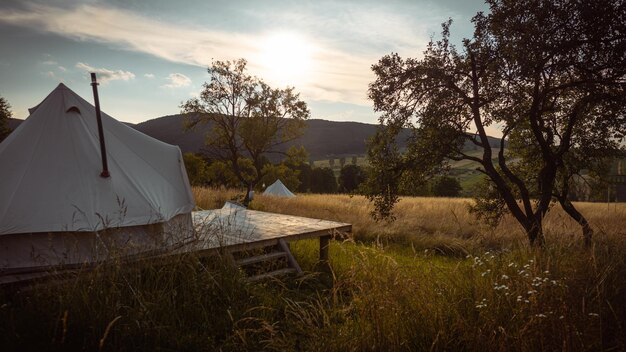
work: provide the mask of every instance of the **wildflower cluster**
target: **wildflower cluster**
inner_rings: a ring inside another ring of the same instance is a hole
[[[486,308],[487,306],[487,299],[485,298],[484,297],[481,301],[476,303],[476,307],[477,309]]]
[[[482,282],[488,284],[492,291],[483,293],[483,297],[479,297],[475,302],[475,308],[484,311],[489,300],[491,306],[501,309],[514,309],[519,312],[526,311],[528,315],[522,313],[519,317],[525,316],[542,319],[552,316],[559,317],[561,309],[551,303],[551,289],[565,287],[562,279],[554,278],[550,271],[540,265],[535,258],[520,262],[514,259],[508,259],[506,254],[486,252],[482,255],[466,257],[471,261],[471,266],[477,278]]]

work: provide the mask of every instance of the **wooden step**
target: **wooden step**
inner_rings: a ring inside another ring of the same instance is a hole
[[[295,269],[299,276],[303,274],[303,272],[300,267],[295,258],[292,254],[290,250],[289,245],[284,239],[279,239],[278,241],[280,246],[283,250],[286,255],[288,262],[289,266],[294,269]]]
[[[297,273],[296,269],[290,268],[283,268],[285,269],[280,269],[266,273],[253,276],[250,277],[246,280],[249,282],[254,282],[265,279],[284,275]]]
[[[271,260],[279,258],[287,257],[287,253],[282,251],[280,252],[273,252],[256,256],[240,259],[236,261],[236,264],[240,266],[244,266],[252,264]]]

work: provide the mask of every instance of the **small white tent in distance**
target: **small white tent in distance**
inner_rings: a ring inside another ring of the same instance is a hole
[[[179,148],[154,139],[102,113],[102,122],[107,151],[110,178],[101,177],[101,161],[95,107],[60,83],[39,105],[32,109],[29,117],[0,144],[0,253],[0,274],[42,270],[48,267],[81,265],[105,259],[114,251],[130,255],[165,248],[193,235],[191,212],[195,205]]]
[[[277,180],[265,190],[263,194],[266,195],[284,197],[288,197],[290,198],[295,197],[295,194],[290,191],[280,180]]]

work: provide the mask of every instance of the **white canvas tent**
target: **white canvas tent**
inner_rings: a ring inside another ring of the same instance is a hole
[[[101,163],[97,124],[94,107],[63,84],[59,84],[40,104],[31,110],[31,114],[0,146],[0,273],[40,270],[45,267],[63,265],[79,265],[104,259],[114,251],[130,255],[159,249],[176,243],[192,234],[191,212],[194,204],[180,149],[147,136],[103,113],[102,118],[110,175],[109,179],[100,177]]]
[[[277,180],[265,190],[263,194],[266,195],[274,196],[287,197],[291,198],[296,196],[279,180]]]
[[[247,209],[246,208],[246,207],[239,203],[231,201],[226,201],[221,209],[243,210]]]

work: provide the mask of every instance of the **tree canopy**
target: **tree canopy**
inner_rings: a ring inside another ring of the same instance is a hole
[[[580,224],[587,244],[591,241],[592,231],[585,218],[568,199],[570,179],[585,168],[607,156],[618,153],[626,131],[625,105],[626,73],[626,10],[621,0],[488,0],[489,13],[478,13],[473,19],[475,31],[472,38],[463,40],[460,50],[450,43],[450,21],[444,24],[441,40],[430,42],[421,59],[403,59],[397,54],[387,55],[372,67],[377,79],[370,86],[369,95],[384,127],[372,141],[369,152],[380,187],[369,195],[381,215],[389,215],[397,199],[398,185],[404,174],[411,173],[425,179],[446,169],[447,160],[471,160],[480,164],[479,171],[487,176],[496,197],[496,209],[509,211],[525,230],[531,244],[544,243],[542,221],[552,202],[557,201],[566,212]],[[402,127],[411,127],[413,132],[406,151],[399,151],[394,141]],[[501,148],[491,148],[488,138],[488,128],[499,130],[502,135]],[[483,152],[479,157],[464,154],[462,147],[467,141]]]
[[[341,191],[350,193],[356,191],[360,185],[364,182],[367,176],[363,168],[357,165],[353,164],[349,164],[342,167],[340,172],[339,179],[339,187]]]
[[[208,172],[208,165],[206,161],[201,157],[193,153],[184,153],[183,156],[184,163],[190,184],[193,186],[201,186],[205,185],[209,183]]]
[[[11,131],[8,125],[8,120],[12,115],[10,110],[10,106],[8,102],[4,97],[0,97],[0,143],[9,135]]]
[[[316,168],[318,167],[312,169],[311,176],[310,192],[315,193],[336,193],[338,187],[336,178],[332,169],[328,167]]]
[[[439,197],[458,197],[462,189],[460,182],[456,178],[448,176],[440,176],[432,180],[431,191],[432,195]]]
[[[246,70],[247,60],[241,59],[234,61],[215,61],[208,69],[211,82],[205,83],[198,98],[190,99],[181,106],[183,113],[189,113],[187,127],[192,128],[201,123],[211,123],[211,130],[206,139],[206,151],[211,159],[226,163],[238,179],[247,189],[244,203],[249,202],[249,193],[259,182],[268,170],[264,168],[267,153],[280,153],[277,147],[302,135],[305,120],[310,116],[306,103],[302,101],[292,87],[281,89],[272,88],[260,79],[249,75]]]

